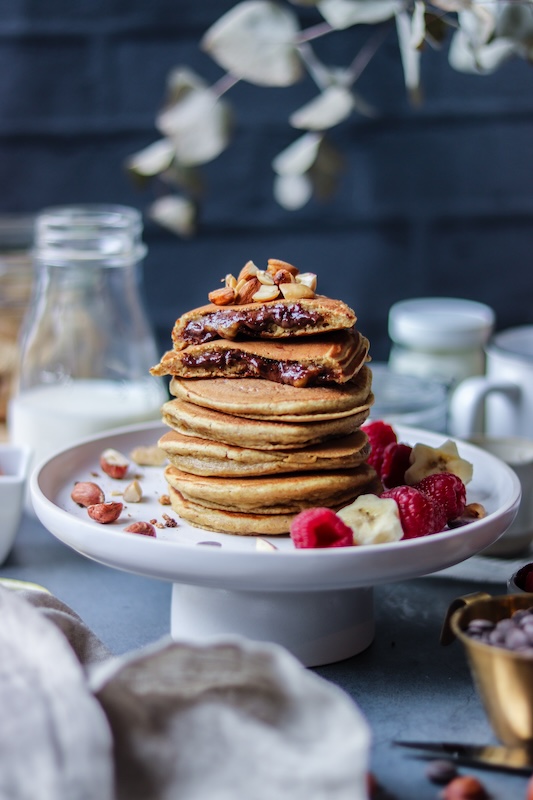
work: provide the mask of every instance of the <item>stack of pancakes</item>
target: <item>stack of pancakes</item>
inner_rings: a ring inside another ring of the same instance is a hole
[[[287,534],[293,517],[307,507],[326,506],[338,511],[362,493],[379,490],[376,474],[366,462],[369,452],[367,437],[359,428],[368,416],[373,400],[367,341],[355,328],[356,314],[343,303],[310,292],[312,296],[290,300],[282,296],[268,301],[212,303],[184,314],[176,322],[172,333],[173,347],[151,371],[154,375],[172,375],[169,388],[173,399],[163,405],[162,416],[170,430],[161,437],[158,445],[167,453],[169,464],[165,471],[172,507],[179,516],[201,528],[236,534]]]

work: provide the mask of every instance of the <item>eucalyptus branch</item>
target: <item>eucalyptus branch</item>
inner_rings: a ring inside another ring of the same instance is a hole
[[[294,43],[296,46],[314,40],[334,31],[336,29],[327,22],[323,22],[302,31],[294,37]]]
[[[371,36],[355,57],[349,66],[346,71],[347,78],[349,82],[348,85],[353,85],[359,78],[365,69],[371,61],[383,43],[390,32],[391,28],[390,23],[383,23]]]
[[[298,45],[298,50],[304,63],[310,75],[319,89],[325,90],[331,82],[330,75],[327,69],[319,59],[313,49],[308,42],[303,42]]]
[[[201,47],[225,73],[211,86],[190,68],[180,67],[173,70],[170,93],[155,121],[160,138],[126,161],[130,173],[145,180],[163,176],[181,193],[159,198],[149,211],[155,220],[181,235],[188,235],[194,226],[199,180],[198,168],[220,156],[231,144],[234,115],[224,95],[241,80],[257,87],[292,87],[307,72],[316,85],[319,93],[291,113],[288,122],[298,137],[273,158],[274,196],[285,209],[299,209],[314,196],[323,196],[343,168],[340,157],[326,138],[326,132],[341,124],[347,124],[354,113],[375,116],[373,104],[352,89],[391,31],[396,32],[407,95],[417,97],[421,90],[424,44],[438,48],[448,40],[447,60],[451,68],[463,73],[488,76],[511,58],[533,61],[533,0],[382,0],[329,0],[314,6],[320,21],[303,30],[297,13],[287,0],[240,0],[203,35]],[[311,43],[324,36],[342,32],[346,38],[350,29],[362,25],[372,31],[346,67],[321,62]]]
[[[216,97],[219,98],[221,97],[238,83],[241,79],[238,77],[229,73],[225,73],[215,84],[212,85],[211,90]]]

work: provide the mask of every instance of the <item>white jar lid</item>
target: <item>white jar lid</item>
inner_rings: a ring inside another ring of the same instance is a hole
[[[389,313],[389,335],[394,342],[423,350],[445,350],[466,349],[485,344],[491,334],[495,320],[494,311],[487,305],[474,301],[452,298],[436,297],[434,298],[422,298],[398,302],[391,307]]]

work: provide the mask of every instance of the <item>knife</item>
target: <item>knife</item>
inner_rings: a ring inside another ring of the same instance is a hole
[[[393,744],[403,747],[424,751],[420,757],[439,757],[449,759],[456,762],[480,767],[528,773],[533,772],[533,752],[527,749],[519,747],[510,747],[498,745],[471,745],[449,742],[428,742],[395,740]]]

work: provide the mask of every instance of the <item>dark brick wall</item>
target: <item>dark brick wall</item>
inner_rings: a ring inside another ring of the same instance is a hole
[[[163,347],[167,346],[173,318],[191,306],[201,304],[223,274],[237,271],[248,257],[261,264],[269,256],[284,258],[319,274],[321,291],[347,300],[357,310],[361,328],[371,339],[375,358],[386,358],[389,346],[386,329],[388,307],[401,298],[434,294],[462,296],[486,301],[496,309],[498,328],[533,321],[533,67],[516,60],[489,77],[459,75],[448,67],[444,53],[424,55],[425,104],[413,111],[404,97],[397,44],[391,36],[362,77],[359,90],[380,112],[376,119],[357,118],[333,131],[333,139],[345,151],[346,169],[338,194],[330,204],[312,203],[296,213],[285,212],[272,201],[270,159],[295,137],[284,119],[314,93],[309,81],[288,90],[261,89],[242,84],[227,95],[237,108],[237,129],[232,149],[205,169],[208,190],[197,237],[184,242],[146,222],[149,253],[145,267],[146,302]],[[184,62],[214,81],[221,72],[196,46],[205,29],[233,4],[232,0],[46,0],[4,0],[0,21],[0,212],[34,212],[51,203],[119,202],[145,209],[152,197],[134,186],[122,169],[125,158],[157,138],[153,120],[162,100],[167,71]],[[316,44],[326,59],[348,64],[369,29],[358,29],[327,37]]]

